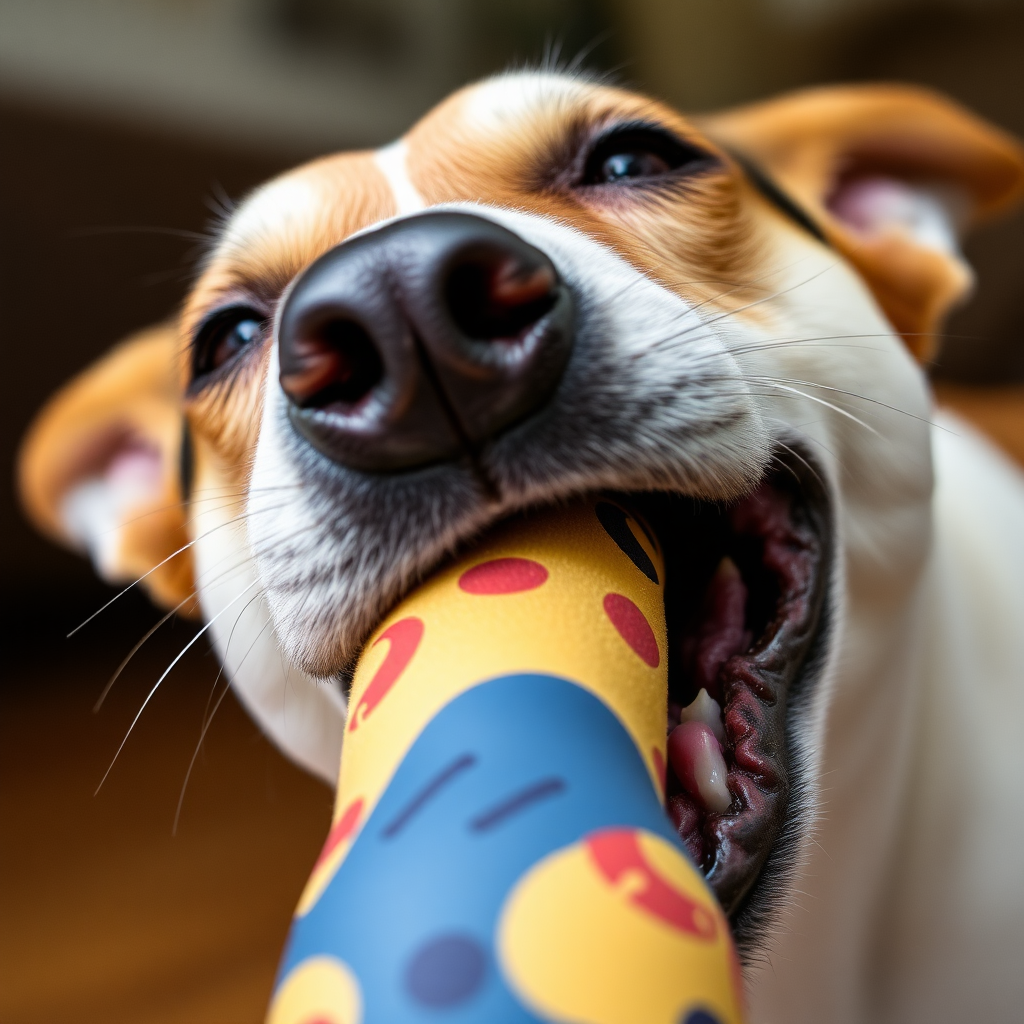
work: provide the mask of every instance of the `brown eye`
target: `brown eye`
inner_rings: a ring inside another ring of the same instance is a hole
[[[264,329],[264,320],[258,312],[248,307],[232,307],[215,314],[202,325],[197,333],[194,345],[193,377],[197,378],[213,372],[228,364],[240,353],[261,340]]]
[[[613,130],[598,140],[588,157],[581,183],[585,185],[604,185],[620,183],[639,183],[665,178],[678,172],[693,173],[714,165],[714,159],[709,154],[657,127],[628,126]]]
[[[636,178],[649,177],[666,173],[671,169],[669,164],[657,154],[641,151],[632,151],[613,154],[604,160],[599,172],[602,182],[611,182],[627,178]]]

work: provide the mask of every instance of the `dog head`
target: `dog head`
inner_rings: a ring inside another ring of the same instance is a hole
[[[363,640],[396,601],[449,554],[516,511],[596,491],[628,492],[643,509],[667,554],[671,700],[685,705],[701,686],[723,704],[731,804],[724,812],[678,793],[676,823],[744,937],[763,916],[807,836],[835,663],[858,602],[898,603],[920,571],[929,547],[929,395],[921,368],[945,313],[970,290],[971,276],[956,243],[964,228],[1010,204],[1024,189],[1024,159],[1013,141],[929,92],[893,87],[822,89],[695,121],[643,97],[579,78],[517,73],[461,90],[385,150],[325,157],[276,179],[249,196],[225,222],[173,329],[119,352],[57,399],[29,437],[21,467],[27,507],[50,532],[86,547],[109,579],[161,566],[145,578],[157,600],[172,607],[194,593],[237,690],[286,751],[329,778],[336,771],[347,674]]]

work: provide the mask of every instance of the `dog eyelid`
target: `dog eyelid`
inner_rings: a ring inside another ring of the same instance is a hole
[[[597,187],[642,184],[668,178],[676,172],[695,173],[717,165],[718,161],[713,155],[657,123],[637,121],[617,124],[607,129],[591,143],[578,186]]]
[[[192,388],[202,385],[220,371],[234,363],[239,355],[253,348],[255,343],[264,337],[268,323],[268,317],[252,306],[244,303],[238,303],[221,308],[208,315],[194,332],[191,345],[192,353]]]

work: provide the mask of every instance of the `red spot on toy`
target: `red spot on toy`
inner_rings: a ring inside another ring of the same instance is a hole
[[[548,570],[538,562],[528,559],[516,557],[505,557],[481,563],[467,570],[459,577],[459,586],[464,592],[475,595],[498,595],[516,593],[535,589],[545,583],[549,575]]]
[[[355,731],[383,699],[408,665],[420,644],[424,631],[424,622],[416,617],[408,617],[392,624],[374,643],[374,647],[386,639],[389,643],[388,653],[350,715],[349,731]]]
[[[655,767],[661,791],[664,795],[666,787],[666,762],[664,757],[658,747],[652,747],[652,757]]]
[[[365,801],[360,797],[352,801],[345,810],[337,822],[333,825],[322,850],[315,865],[314,870],[323,864],[338,846],[353,834],[359,821]]]
[[[608,829],[593,834],[586,839],[587,848],[599,871],[610,884],[615,885],[628,876],[632,876],[625,894],[630,903],[652,915],[671,927],[706,941],[712,941],[716,935],[716,923],[712,914],[689,896],[676,888],[647,861],[636,832],[630,829]]]
[[[628,598],[620,594],[610,593],[604,597],[603,606],[606,614],[613,625],[632,650],[647,664],[653,668],[659,666],[660,654],[654,632],[641,610]]]

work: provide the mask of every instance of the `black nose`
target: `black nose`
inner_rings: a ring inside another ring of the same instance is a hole
[[[393,472],[474,452],[484,441],[543,405],[557,384],[572,346],[573,299],[547,256],[507,229],[475,215],[441,211],[405,219],[340,244],[311,265],[294,284],[281,315],[279,333],[280,379],[294,427],[325,455],[355,469]]]

